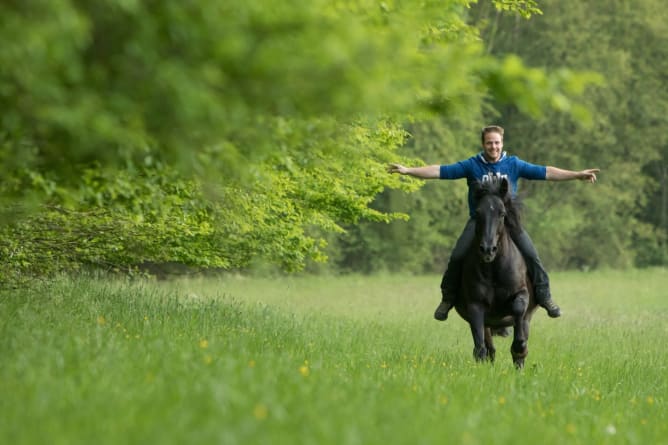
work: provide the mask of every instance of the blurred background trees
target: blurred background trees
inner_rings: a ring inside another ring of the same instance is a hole
[[[510,107],[499,107],[500,121],[508,127],[513,149],[527,158],[542,163],[578,169],[593,166],[602,168],[601,181],[593,188],[572,183],[545,187],[533,184],[527,206],[531,212],[527,222],[532,234],[541,241],[541,251],[547,262],[558,268],[663,264],[668,260],[666,245],[667,224],[665,213],[668,197],[664,172],[668,163],[668,93],[665,87],[668,25],[665,20],[668,16],[659,2],[652,0],[636,2],[613,1],[604,12],[596,3],[548,0],[540,3],[545,14],[520,23],[511,21],[480,5],[478,19],[497,26],[486,26],[486,40],[493,44],[493,52],[500,55],[514,53],[550,71],[566,66],[574,70],[590,69],[603,74],[605,86],[587,90],[581,99],[592,111],[592,126],[579,126],[548,109],[543,119],[531,123]]]
[[[245,269],[265,262],[285,269],[440,272],[466,218],[465,184],[414,181],[385,173],[386,163],[450,163],[477,152],[479,127],[494,121],[508,127],[507,148],[527,160],[570,168],[603,167],[600,185],[585,188],[580,184],[522,186],[528,205],[527,225],[551,267],[625,266],[666,263],[666,157],[664,124],[662,22],[657,2],[644,0],[630,8],[626,2],[615,2],[620,14],[612,16],[575,2],[491,1],[271,1],[267,0],[178,2],[103,0],[95,2],[26,0],[0,4],[0,90],[1,254],[4,281],[89,266],[129,272],[144,264],[176,263],[201,268]]]
[[[505,149],[531,162],[576,170],[597,167],[603,169],[594,188],[579,182],[558,183],[524,182],[519,187],[525,206],[525,224],[549,269],[558,269],[663,265],[667,263],[668,209],[668,133],[666,83],[666,13],[657,1],[612,2],[607,10],[595,2],[545,0],[538,3],[543,13],[528,20],[502,13],[489,2],[479,2],[471,7],[467,20],[479,29],[486,52],[502,59],[517,55],[527,64],[558,76],[563,68],[595,71],[602,75],[605,83],[585,89],[577,104],[562,102],[562,97],[553,95],[554,106],[532,115],[516,103],[499,103],[498,96],[486,102],[478,114],[467,120],[437,119],[411,130],[412,136],[403,150],[430,163],[450,163],[479,152],[479,127],[495,122],[506,128]],[[391,192],[379,202],[393,209],[395,205],[411,215],[412,221],[391,223],[393,230],[373,222],[351,231],[345,245],[361,245],[375,238],[359,234],[368,231],[384,234],[374,243],[381,269],[442,272],[450,251],[466,220],[465,185],[458,183],[427,183],[418,194],[406,195]],[[582,104],[589,110],[589,114],[581,112]]]

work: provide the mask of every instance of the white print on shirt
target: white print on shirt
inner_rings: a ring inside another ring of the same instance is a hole
[[[482,180],[483,184],[489,183],[494,184],[495,184],[501,181],[501,179],[506,178],[508,181],[508,175],[499,173],[500,172],[489,172],[489,173],[482,176]]]

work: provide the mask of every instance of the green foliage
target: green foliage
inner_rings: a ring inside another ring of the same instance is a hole
[[[414,154],[403,158],[397,153],[405,138],[404,125],[478,114],[488,96],[511,102],[529,114],[550,106],[561,110],[577,108],[572,88],[573,80],[590,81],[572,73],[553,76],[527,67],[515,59],[498,60],[485,54],[477,28],[466,23],[471,1],[348,2],[246,1],[157,2],[64,0],[55,2],[33,1],[3,3],[0,7],[0,62],[4,68],[0,76],[0,171],[5,179],[0,190],[4,236],[2,258],[17,274],[98,264],[121,270],[133,269],[142,262],[170,261],[199,266],[241,268],[260,257],[290,269],[300,269],[310,259],[324,259],[323,249],[330,234],[364,221],[384,222],[403,217],[398,211],[371,206],[375,196],[385,189],[415,190],[419,185],[386,174],[383,165],[390,161],[413,162]],[[496,2],[497,7],[525,15],[536,12],[533,1]]]
[[[525,18],[529,18],[535,14],[542,14],[542,12],[539,8],[537,2],[533,0],[524,0],[520,1],[508,0],[492,0],[493,4],[498,11],[511,11],[516,12]]]
[[[343,232],[341,224],[355,224],[362,219],[387,222],[396,218],[406,218],[402,213],[378,211],[367,207],[377,194],[389,185],[406,190],[415,189],[418,183],[404,183],[395,177],[389,179],[384,167],[398,156],[393,152],[403,143],[405,133],[395,125],[383,123],[372,129],[367,126],[353,125],[343,135],[335,122],[313,121],[298,131],[277,120],[275,132],[282,135],[276,141],[286,148],[256,167],[254,182],[246,178],[241,184],[230,181],[223,188],[215,182],[202,184],[183,177],[181,173],[159,161],[149,152],[139,164],[127,161],[125,167],[112,170],[97,167],[84,170],[76,193],[57,187],[55,183],[34,172],[27,173],[23,181],[42,191],[48,201],[38,212],[27,213],[4,228],[0,251],[11,265],[3,271],[3,281],[31,275],[49,274],[59,270],[77,269],[83,266],[95,266],[117,271],[132,270],[146,263],[175,263],[202,268],[238,268],[246,266],[256,257],[279,265],[288,270],[302,269],[307,260],[325,261],[326,232]],[[318,144],[312,143],[308,133],[319,136]],[[351,163],[365,168],[349,169]],[[340,146],[346,147],[342,159]]]
[[[37,159],[65,169],[72,161],[101,160],[107,162],[119,160],[119,151],[141,152],[148,145],[156,147],[170,160],[201,168],[209,167],[197,157],[204,152],[214,168],[229,175],[239,168],[238,158],[253,161],[256,155],[273,152],[273,135],[263,130],[267,118],[329,116],[347,117],[365,114],[412,112],[435,93],[453,102],[465,97],[473,85],[472,63],[463,59],[469,39],[462,46],[445,44],[469,28],[448,26],[459,18],[461,3],[411,5],[387,4],[381,9],[374,3],[282,2],[280,6],[265,0],[224,3],[217,1],[171,4],[160,2],[105,2],[33,2],[3,5],[1,12],[3,45],[0,60],[8,69],[3,72],[1,103],[6,110],[2,129],[14,143],[30,143],[38,150]]]
[[[501,14],[491,3],[481,2],[471,8],[471,18],[479,29],[488,51],[504,64],[503,76],[480,70],[495,96],[491,106],[438,121],[406,125],[412,136],[404,150],[430,163],[448,163],[469,157],[479,149],[478,130],[484,124],[498,122],[506,128],[506,150],[529,161],[574,170],[601,167],[598,184],[520,182],[520,195],[525,199],[525,224],[549,270],[663,264],[668,257],[667,176],[664,166],[668,155],[666,99],[662,85],[665,69],[661,41],[666,22],[662,8],[654,1],[648,0],[631,7],[625,2],[615,2],[615,16],[582,2],[545,1],[540,4],[545,14],[527,21]],[[450,251],[466,219],[464,184],[434,182],[423,187],[419,193],[407,197],[388,192],[375,204],[384,209],[400,209],[411,216],[409,223],[363,224],[351,229],[340,241],[342,254],[336,258],[343,268],[355,270],[400,270],[440,272],[445,266]],[[554,78],[558,79],[564,90],[552,95]],[[581,94],[579,103],[561,100],[573,94]],[[521,94],[530,89],[547,93],[528,96]],[[531,67],[546,67],[550,75]],[[549,95],[552,107],[542,105]]]
[[[604,81],[597,73],[586,71],[575,72],[563,68],[555,71],[548,75],[543,70],[527,67],[518,56],[511,54],[503,58],[503,69],[500,73],[495,71],[488,74],[487,83],[495,93],[495,97],[498,103],[505,105],[512,104],[522,113],[540,118],[547,111],[567,112],[587,127],[591,125],[591,118],[587,107],[578,103],[574,103],[568,99],[568,95],[581,95],[588,86],[601,85]],[[526,90],[537,91],[536,95],[526,96],[522,94]],[[551,108],[545,107],[546,102],[550,104]]]
[[[373,204],[376,208],[399,211],[410,216],[409,222],[393,221],[388,224],[376,223],[362,223],[348,229],[347,233],[337,238],[335,250],[340,253],[335,259],[336,263],[342,270],[371,272],[381,270],[423,272],[442,272],[448,259],[450,251],[468,218],[468,208],[466,198],[466,185],[464,181],[445,183],[435,181],[424,184],[418,193],[408,195],[401,191],[386,190]],[[470,129],[477,128],[481,118],[474,112],[469,115],[463,114],[446,122],[418,122],[408,125],[410,136],[404,149],[420,158],[434,162],[454,162],[470,156],[474,151],[468,148],[478,145],[478,135]],[[423,183],[423,181],[403,177],[406,183]]]
[[[125,168],[112,171],[95,168],[84,170],[77,193],[54,188],[50,190],[45,204],[36,212],[30,211],[4,227],[1,248],[2,256],[9,259],[8,267],[3,270],[3,282],[9,277],[49,274],[59,270],[77,269],[88,266],[95,266],[110,270],[132,270],[146,261],[163,262],[173,261],[189,265],[200,265],[200,257],[211,266],[223,267],[227,265],[225,259],[215,254],[217,246],[211,241],[214,230],[212,218],[213,207],[205,203],[195,182],[181,179],[171,168],[158,164],[147,163],[143,165],[129,165]],[[30,175],[34,183],[52,184],[34,173]]]
[[[529,231],[541,247],[540,252],[546,263],[556,268],[611,266],[622,267],[636,262],[662,264],[666,250],[666,224],[661,219],[661,167],[668,153],[666,95],[660,86],[665,73],[662,38],[665,27],[663,8],[651,0],[647,0],[630,7],[625,1],[612,4],[613,16],[589,4],[575,1],[547,1],[540,3],[546,15],[519,24],[500,18],[494,31],[495,51],[500,58],[513,52],[534,64],[555,69],[562,64],[573,70],[595,69],[605,79],[605,83],[583,91],[582,102],[589,110],[595,110],[585,127],[578,125],[582,120],[577,113],[572,115],[575,119],[548,109],[541,120],[528,121],[513,107],[501,107],[501,122],[507,129],[506,144],[508,149],[528,160],[575,170],[597,167],[603,169],[594,188],[578,184],[523,185],[531,215],[526,219]]]

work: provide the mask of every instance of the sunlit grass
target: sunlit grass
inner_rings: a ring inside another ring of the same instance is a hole
[[[541,310],[533,320],[526,368],[518,373],[511,364],[509,339],[498,339],[496,364],[475,364],[468,326],[454,314],[445,324],[431,318],[438,299],[439,277],[382,276],[366,277],[303,277],[264,279],[232,277],[137,285],[91,280],[64,280],[35,290],[6,293],[0,297],[0,355],[0,443],[272,443],[363,444],[386,443],[516,443],[539,438],[542,443],[664,443],[668,433],[665,343],[668,339],[666,289],[668,282],[666,270],[552,274],[555,298],[561,305],[565,316],[553,321]]]

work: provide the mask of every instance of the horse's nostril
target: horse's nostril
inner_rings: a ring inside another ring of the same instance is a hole
[[[494,255],[496,254],[498,249],[497,246],[491,246],[483,244],[480,244],[479,249],[480,247],[480,252],[485,255]]]

